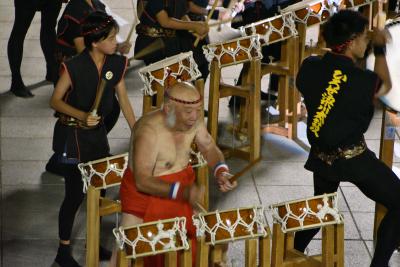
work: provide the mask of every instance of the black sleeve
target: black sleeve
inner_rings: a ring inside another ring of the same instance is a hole
[[[192,2],[196,5],[202,8],[206,8],[208,5],[208,1],[206,0],[191,0],[188,2]]]
[[[82,6],[81,5],[76,3],[77,2],[70,2],[67,7],[66,10],[63,15],[62,20],[66,20],[65,21],[67,25],[67,28],[64,33],[67,40],[71,40],[72,41],[76,38],[82,36],[81,31],[81,24],[86,15],[84,10],[82,10]]]
[[[356,101],[358,102],[357,107],[354,113],[358,113],[357,119],[357,123],[361,132],[364,133],[366,132],[369,126],[373,116],[374,112],[374,96],[377,90],[379,90],[382,81],[377,74],[370,70],[366,70],[361,73],[356,73],[358,78],[357,82],[360,86],[358,92]]]
[[[164,0],[152,0],[148,1],[146,6],[145,9],[148,14],[155,19],[156,15],[161,11],[164,10],[166,11],[165,7]]]
[[[368,86],[365,87],[369,88],[367,90],[367,97],[372,100],[373,100],[374,95],[377,93],[381,86],[382,86],[383,82],[380,78],[375,72],[368,70],[366,70],[366,81],[368,81]]]

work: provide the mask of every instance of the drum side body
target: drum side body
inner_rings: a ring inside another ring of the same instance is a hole
[[[170,251],[172,250],[164,245],[170,244],[171,239],[167,238],[163,238],[158,228],[158,224],[161,223],[163,226],[162,231],[166,232],[174,229],[175,222],[154,222],[154,224],[147,225],[134,227],[124,230],[126,236],[128,240],[133,241],[137,241],[136,245],[134,248],[130,245],[126,245],[125,248],[127,255],[132,255],[134,249],[136,257],[140,257],[148,255],[152,255],[164,253],[166,251]],[[176,247],[182,247],[184,242],[182,240],[178,231],[174,231],[174,237],[173,241]],[[150,242],[154,242],[154,251],[150,243]]]

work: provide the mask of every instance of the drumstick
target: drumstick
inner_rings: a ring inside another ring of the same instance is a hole
[[[103,77],[100,82],[100,84],[97,91],[95,99],[93,106],[92,111],[90,112],[92,116],[97,116],[97,111],[101,101],[104,91],[107,82]]]
[[[261,160],[261,157],[253,161],[243,169],[234,175],[230,178],[229,179],[230,182],[233,182],[238,181],[236,180],[246,172],[249,170],[257,163]]]
[[[208,14],[207,18],[205,22],[208,24],[208,23],[211,18],[212,14],[213,14],[218,3],[218,0],[215,0],[211,9],[209,13]],[[198,47],[197,46],[200,40],[200,36],[197,36],[197,37],[194,43],[194,47]]]
[[[134,30],[137,23],[132,23],[130,30],[125,41],[126,42],[128,42],[130,40]]]
[[[156,51],[165,47],[164,43],[161,38],[157,38],[155,41],[145,48],[136,53],[135,54],[134,56],[129,59],[130,60],[135,59],[139,59],[143,57]]]
[[[228,23],[232,21],[233,19],[233,17],[225,20],[223,20],[213,23],[211,23],[207,26],[211,27],[209,28],[213,27]]]

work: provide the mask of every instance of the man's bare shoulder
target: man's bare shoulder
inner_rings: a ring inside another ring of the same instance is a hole
[[[163,126],[164,124],[164,117],[161,111],[158,110],[147,114],[143,116],[136,122],[133,130],[133,134],[136,136],[145,134],[154,133],[158,132]]]

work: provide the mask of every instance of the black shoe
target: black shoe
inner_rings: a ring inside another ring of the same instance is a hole
[[[107,261],[111,259],[112,253],[110,250],[108,250],[105,248],[101,246],[99,248],[99,260],[102,261]]]
[[[30,98],[34,96],[23,84],[22,85],[16,86],[17,85],[12,85],[10,91],[15,95],[19,97],[26,98]]]
[[[60,245],[56,257],[54,261],[61,267],[82,267],[72,256],[70,250],[70,246],[68,245]]]

